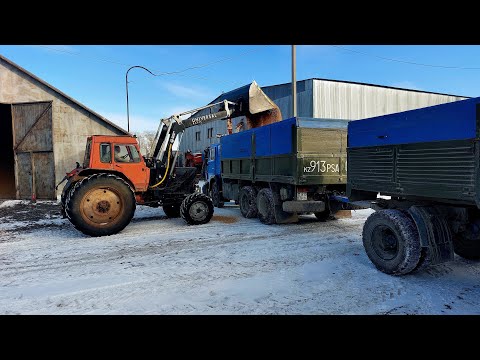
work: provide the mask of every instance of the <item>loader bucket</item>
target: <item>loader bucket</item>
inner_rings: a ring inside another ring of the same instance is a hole
[[[255,81],[253,81],[249,88],[249,111],[251,114],[255,114],[266,111],[275,109],[277,107],[273,101],[265,94]]]
[[[276,122],[282,120],[281,112],[277,105],[265,94],[255,81],[250,84],[222,95],[214,101],[221,101],[226,100],[234,102],[238,104],[232,114],[232,118],[243,116],[246,116],[247,129],[258,127]]]

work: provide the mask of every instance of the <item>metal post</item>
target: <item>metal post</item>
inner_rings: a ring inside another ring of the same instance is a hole
[[[297,117],[297,100],[296,79],[296,46],[292,44],[292,101],[293,117]]]

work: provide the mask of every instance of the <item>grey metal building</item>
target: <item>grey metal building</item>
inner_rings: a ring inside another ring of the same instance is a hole
[[[56,199],[63,189],[63,185],[56,191],[55,186],[67,173],[75,167],[75,162],[83,162],[86,140],[89,135],[126,135],[126,131],[11,61],[0,54],[0,198],[11,199],[30,199],[34,193],[37,199]]]
[[[362,83],[313,78],[297,82],[297,112],[299,117],[308,117],[334,119],[354,120],[393,113],[465,99],[469,97],[406,89]],[[227,134],[227,121],[219,120],[214,122],[186,129],[179,150],[184,153],[188,148],[193,152],[201,152],[211,144],[219,141],[216,134]],[[274,101],[281,110],[283,120],[292,117],[292,106],[291,83],[261,87],[263,91]],[[244,119],[232,119],[234,132],[237,124]],[[205,109],[191,116],[204,115]],[[218,102],[220,95],[210,103]]]

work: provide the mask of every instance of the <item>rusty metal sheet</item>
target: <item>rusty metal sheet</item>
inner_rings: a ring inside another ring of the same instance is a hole
[[[36,197],[39,199],[53,199],[56,197],[55,192],[55,180],[54,163],[53,152],[43,152],[41,153],[33,153],[32,156],[33,156],[35,187]]]
[[[12,104],[13,142],[16,165],[16,177],[17,197],[21,199],[31,199],[33,194],[40,199],[55,199],[55,167],[53,151],[52,128],[52,102],[37,102],[33,103],[22,103]]]
[[[52,136],[52,111],[51,102],[39,102],[37,103],[32,103],[12,104],[12,110],[14,141],[14,149],[19,152],[38,151],[53,151]]]

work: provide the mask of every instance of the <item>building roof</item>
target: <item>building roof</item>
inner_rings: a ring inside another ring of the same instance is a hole
[[[417,90],[397,87],[366,83],[349,81],[331,79],[317,78],[309,78],[302,80],[297,80],[297,83],[312,80],[316,80],[333,82],[362,85],[368,86],[385,88],[422,93],[434,94],[438,95],[459,97],[468,98],[472,98],[468,96],[455,95],[435,92]],[[246,88],[251,85],[248,84],[222,94],[217,97],[208,104],[210,104],[227,99],[230,97],[234,96],[238,93],[244,92]],[[290,82],[286,83],[271,85],[261,86],[262,89],[267,88],[278,86],[283,86],[291,84]]]
[[[297,80],[297,82],[312,80],[318,80],[323,81],[343,83],[361,85],[376,87],[392,89],[399,90],[416,92],[421,93],[425,93],[439,95],[459,97],[468,98],[472,98],[468,96],[457,95],[442,93],[427,91],[413,89],[403,88],[391,86],[382,85],[367,83],[350,81],[342,80],[331,79],[319,78],[309,78],[302,80]],[[262,88],[286,85],[290,84],[290,82],[287,83],[272,85],[263,86]]]
[[[49,88],[63,97],[67,99],[85,110],[101,120],[125,134],[130,135],[128,131],[122,128],[89,108],[66,94],[61,91],[45,81],[23,68],[17,64],[6,58],[0,54],[0,60],[5,62],[24,73],[38,82]]]

